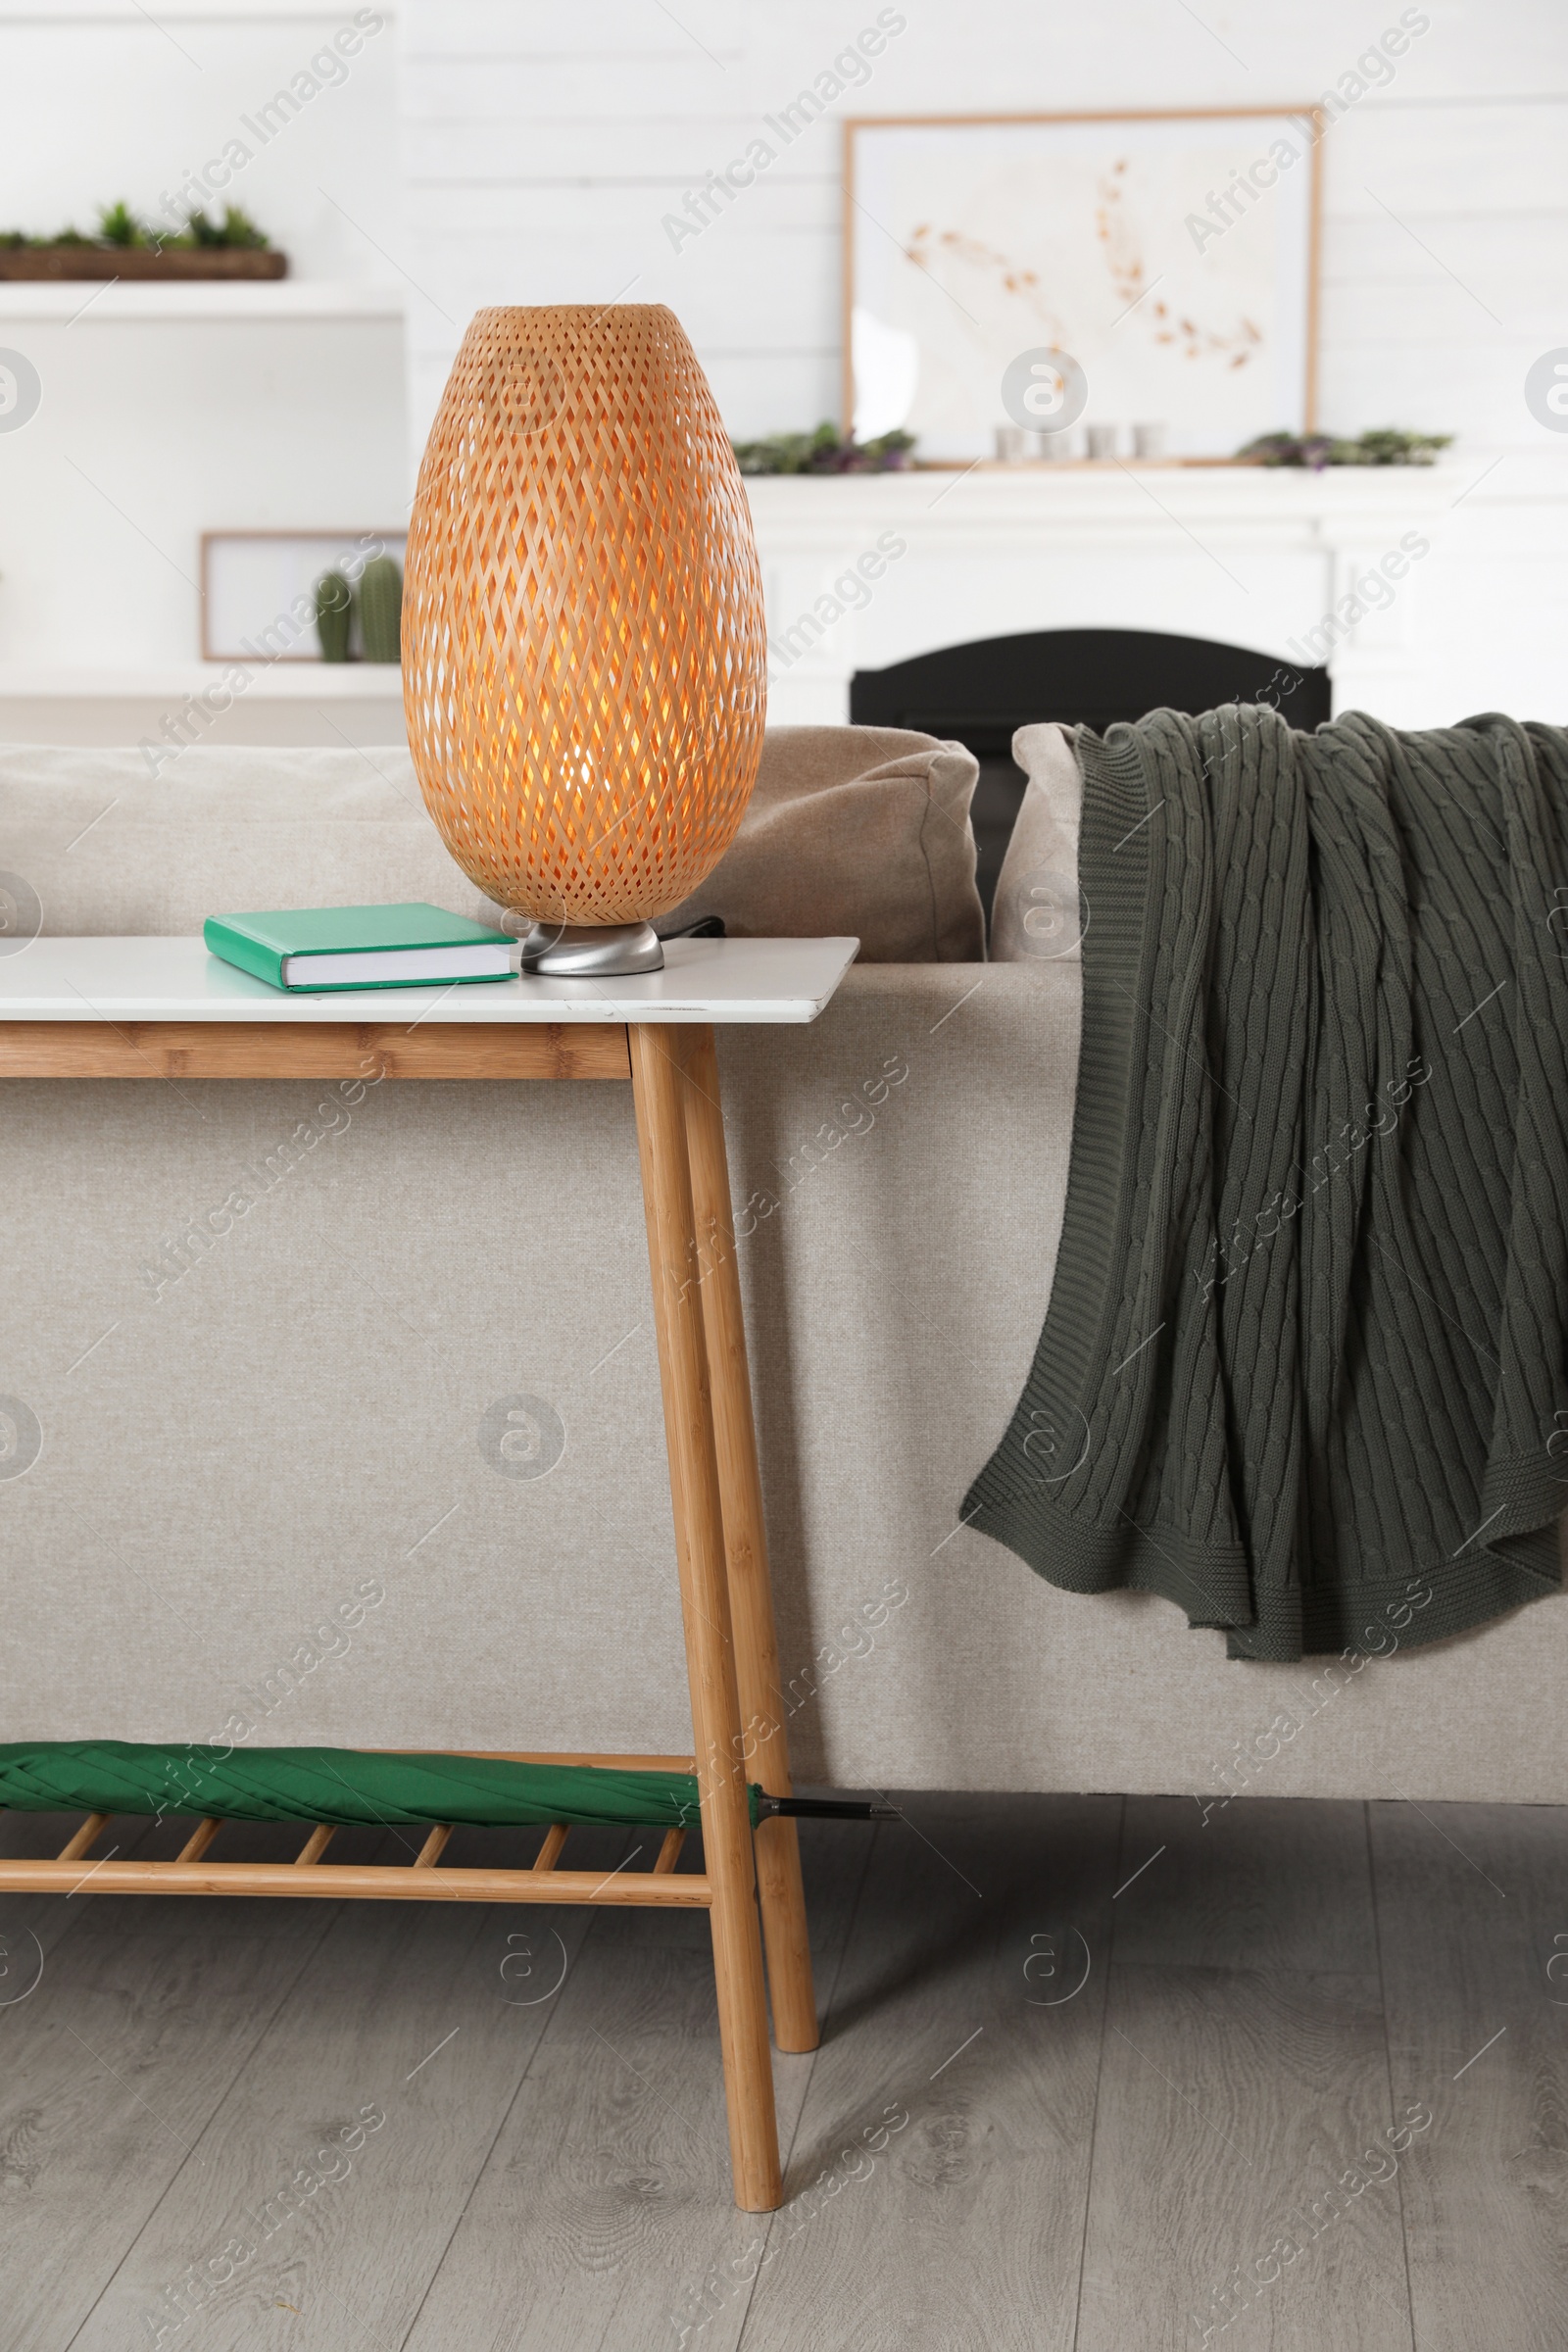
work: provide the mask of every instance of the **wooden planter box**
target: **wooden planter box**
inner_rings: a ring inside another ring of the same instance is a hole
[[[156,252],[148,249],[68,244],[0,250],[0,281],[57,281],[79,280],[163,281],[280,279],[288,274],[288,256],[278,251],[217,248]]]

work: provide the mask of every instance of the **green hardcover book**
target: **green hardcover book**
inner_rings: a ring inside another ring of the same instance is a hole
[[[507,979],[514,968],[515,943],[501,931],[427,904],[263,911],[210,917],[204,924],[204,941],[211,954],[274,987],[302,992],[419,986]]]

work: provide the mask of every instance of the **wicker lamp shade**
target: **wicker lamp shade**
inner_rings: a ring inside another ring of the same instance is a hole
[[[676,906],[709,874],[734,837],[757,777],[765,709],[765,639],[760,577],[745,491],[709,384],[675,315],[656,305],[482,310],[470,323],[443,395],[421,465],[407,552],[404,626],[405,706],[411,751],[427,806],[455,860],[488,897],[542,923],[585,927],[635,924]]]

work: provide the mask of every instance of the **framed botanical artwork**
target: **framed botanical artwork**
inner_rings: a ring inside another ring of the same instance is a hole
[[[861,440],[901,428],[916,436],[921,459],[965,461],[994,454],[998,429],[1011,423],[1066,437],[1080,416],[1108,444],[1140,427],[1139,446],[1180,457],[1220,458],[1266,431],[1307,432],[1314,424],[1321,115],[1309,105],[1297,111],[857,120],[845,125],[845,413]]]

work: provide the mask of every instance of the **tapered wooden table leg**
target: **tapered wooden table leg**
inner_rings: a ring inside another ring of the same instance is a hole
[[[711,1887],[710,1919],[736,2204],[746,2211],[772,2211],[782,2194],[755,1875],[708,1362],[703,1329],[681,1068],[667,1028],[633,1023],[629,1037],[699,1783],[706,1864]]]
[[[670,1032],[680,1040],[703,1321],[710,1376],[744,1750],[751,1776],[773,1795],[792,1793],[760,1481],[739,1279],[715,1042],[711,1027],[692,1027]],[[760,1824],[756,1835],[756,1858],[775,2039],[781,2051],[809,2051],[817,2046],[818,2031],[797,1829],[794,1820],[774,1818]]]

